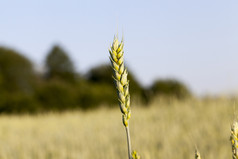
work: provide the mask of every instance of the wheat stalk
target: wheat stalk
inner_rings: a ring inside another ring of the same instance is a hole
[[[129,120],[131,116],[130,100],[129,85],[129,80],[127,79],[128,73],[128,72],[124,65],[124,51],[123,49],[124,45],[123,40],[119,42],[117,37],[114,37],[113,44],[112,44],[110,49],[109,49],[111,65],[112,65],[114,75],[113,78],[116,86],[118,97],[118,98],[120,109],[122,113],[122,121],[124,126],[125,126],[127,138],[128,151],[128,155],[129,159],[139,159],[139,157],[135,150],[132,155],[131,148],[130,136],[129,127]]]
[[[238,159],[238,123],[236,122],[235,121],[231,127],[231,134],[230,138],[232,147],[232,158],[234,159]]]

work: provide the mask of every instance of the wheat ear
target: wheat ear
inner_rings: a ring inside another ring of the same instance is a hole
[[[133,159],[140,159],[140,157],[136,151],[133,151],[132,156]]]
[[[195,153],[195,159],[201,159],[201,157],[199,152],[196,148]]]
[[[129,84],[129,82],[127,78],[128,74],[127,70],[124,65],[124,58],[123,53],[124,55],[123,47],[124,45],[122,40],[120,44],[118,40],[116,37],[115,37],[112,45],[110,50],[109,51],[110,55],[110,59],[114,74],[113,79],[114,79],[117,90],[118,97],[120,109],[123,115],[122,116],[123,123],[125,127],[128,127],[129,123],[130,115],[131,117],[130,103]]]
[[[114,81],[116,86],[118,96],[119,106],[122,113],[122,121],[124,126],[125,126],[127,138],[128,151],[128,155],[129,159],[131,159],[135,156],[132,155],[131,148],[130,136],[129,127],[129,120],[131,116],[130,100],[129,87],[129,80],[127,79],[128,73],[128,72],[124,65],[124,51],[123,49],[124,45],[123,40],[120,42],[119,42],[117,37],[114,37],[113,44],[112,44],[110,49],[109,49],[111,65],[112,65],[114,75],[113,76]]]
[[[238,123],[236,122],[235,121],[231,127],[231,134],[230,138],[232,147],[232,158],[234,159],[238,159]]]

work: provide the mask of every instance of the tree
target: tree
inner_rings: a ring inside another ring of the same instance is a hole
[[[36,104],[34,100],[34,90],[36,78],[34,72],[33,67],[31,63],[27,58],[15,51],[11,49],[0,47],[0,103],[0,113],[4,112],[5,113],[22,112],[24,111],[33,112],[37,109]]]
[[[31,91],[33,86],[32,84],[34,77],[34,73],[33,68],[31,63],[27,58],[15,51],[7,48],[0,47],[0,81],[1,89],[3,89],[9,91],[20,91],[27,92]]]
[[[107,64],[102,64],[104,65],[101,65],[91,68],[89,71],[86,75],[86,77],[90,82],[95,83],[106,83],[110,85],[113,83],[112,77],[112,73],[111,66]]]
[[[90,82],[95,83],[107,84],[112,87],[114,86],[112,85],[113,81],[112,76],[113,72],[111,66],[108,64],[103,64],[105,65],[97,66],[95,67],[90,70],[89,71],[86,76],[86,77]],[[136,96],[143,97],[144,97],[143,94],[144,89],[143,88],[132,73],[131,72],[133,71],[127,71],[129,72],[128,77],[130,85],[130,91],[133,95],[132,97]]]
[[[58,79],[70,82],[72,82],[75,80],[76,76],[76,75],[73,64],[71,60],[65,51],[59,46],[54,46],[47,56],[46,61],[46,78],[49,79]]]
[[[172,79],[166,79],[164,80],[156,80],[150,89],[153,95],[171,96],[175,97],[179,99],[183,99],[187,97],[191,96],[191,93],[187,87],[182,83],[176,80]]]

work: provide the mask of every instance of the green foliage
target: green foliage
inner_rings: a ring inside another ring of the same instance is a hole
[[[36,100],[33,95],[31,95],[24,93],[8,93],[4,92],[6,93],[1,93],[0,100],[0,113],[27,113],[25,112],[31,113],[35,113],[40,111],[40,108]]]
[[[115,92],[114,84],[113,86],[113,81],[112,77],[113,73],[111,66],[109,64],[105,64],[103,65],[97,66],[93,68],[90,70],[89,71],[86,76],[87,80],[91,82],[91,83],[95,83],[109,85],[106,87],[112,87]],[[144,89],[137,80],[133,74],[131,70],[127,71],[129,72],[128,77],[130,85],[130,94],[132,95],[132,99],[133,97],[138,98],[142,98],[142,101],[144,101],[146,100],[144,94]]]
[[[87,74],[86,75],[87,80],[88,80],[93,83],[105,83],[110,85],[113,84],[112,73],[113,73],[112,70],[111,66],[108,64],[103,64],[105,65],[101,65],[91,68]]]
[[[71,85],[59,80],[51,80],[46,83],[46,82],[39,85],[36,90],[36,97],[39,103],[44,111],[51,110],[58,110],[60,111],[68,109],[72,109],[77,107],[76,98],[76,89]]]
[[[3,89],[7,91],[19,91],[28,92],[32,91],[32,84],[34,80],[34,73],[33,71],[31,62],[25,57],[21,55],[17,52],[13,50],[1,47],[0,48],[0,85],[1,89]]]
[[[81,109],[90,109],[97,108],[102,105],[114,106],[117,104],[116,95],[115,93],[114,95],[114,88],[109,85],[105,83],[100,83],[102,84],[89,82],[87,81],[85,81],[80,83],[78,91],[78,99],[77,99]]]
[[[171,97],[175,97],[179,99],[183,99],[187,97],[191,96],[191,93],[187,87],[182,83],[176,80],[172,79],[168,79],[164,80],[159,80],[155,81],[150,90],[153,96],[158,96],[156,95]]]
[[[13,50],[1,47],[0,48],[0,113],[32,113],[46,111],[61,111],[69,109],[92,109],[100,107],[101,105],[116,106],[118,103],[116,95],[116,89],[114,88],[112,76],[113,73],[110,65],[108,64],[97,66],[88,71],[85,78],[75,78],[79,75],[75,71],[72,62],[66,53],[59,46],[55,46],[50,52],[45,60],[46,70],[45,78],[41,78],[33,69],[32,63],[25,57]],[[146,89],[142,87],[133,74],[130,69],[128,77],[130,86],[130,93],[133,101],[137,101],[147,103],[156,95],[170,96],[174,96],[180,99],[187,97],[191,94],[184,84],[174,80],[157,80],[150,89]]]
[[[46,76],[48,79],[58,79],[63,80],[68,82],[72,82],[75,81],[76,76],[73,64],[71,60],[67,54],[62,48],[58,46],[54,46],[47,56],[46,61],[46,67],[47,71]]]

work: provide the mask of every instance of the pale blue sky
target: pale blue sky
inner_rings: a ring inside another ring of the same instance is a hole
[[[78,71],[85,72],[91,67],[109,61],[108,56],[108,48],[113,39],[114,33],[124,34],[125,44],[125,58],[128,65],[134,72],[142,84],[147,85],[152,83],[154,79],[171,77],[179,79],[187,84],[195,94],[230,92],[238,91],[238,0],[232,0],[148,0],[144,1],[136,0],[126,0],[114,1],[101,0],[95,1],[89,0],[85,1],[75,0],[8,0],[4,1],[0,0],[0,45],[12,47],[18,50],[32,60],[39,66],[43,64],[46,54],[50,49],[53,44],[61,44],[69,54],[75,63]]]

